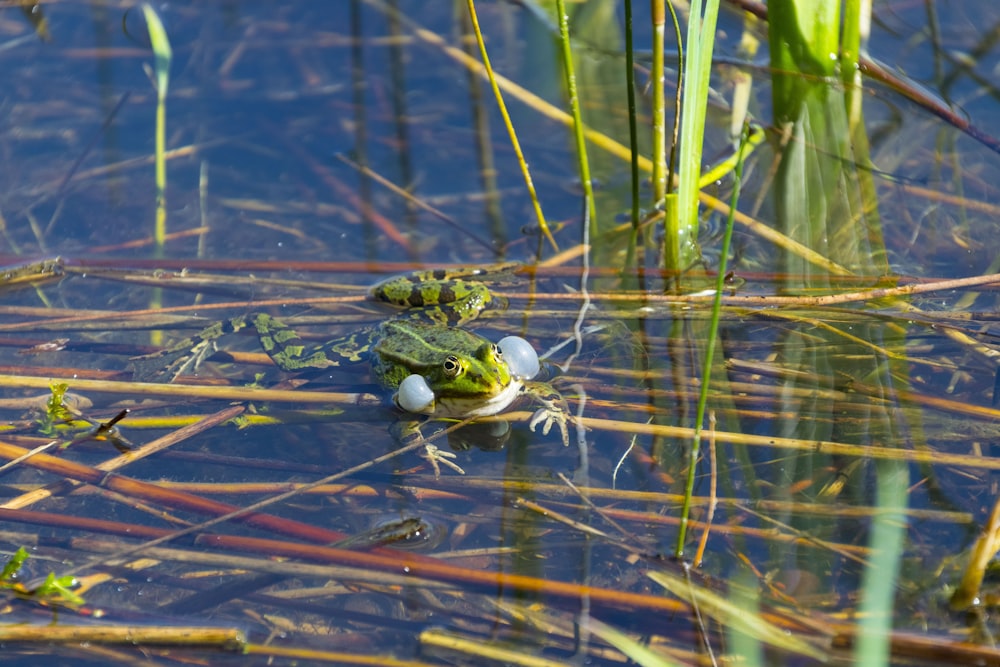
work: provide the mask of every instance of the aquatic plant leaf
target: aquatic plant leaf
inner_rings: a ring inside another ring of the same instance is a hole
[[[142,8],[146,21],[152,47],[155,57],[155,69],[157,77],[157,87],[160,95],[165,96],[168,88],[170,63],[172,59],[172,49],[166,31],[155,10],[148,4],[144,4]]]
[[[777,648],[811,657],[818,660],[826,660],[826,652],[802,638],[796,636],[766,620],[759,615],[751,613],[717,593],[698,586],[694,582],[660,571],[651,571],[646,575],[674,595],[697,607],[701,614],[714,619],[724,625]]]
[[[587,620],[587,625],[593,633],[616,648],[633,661],[643,667],[671,667],[679,664],[639,642],[620,631],[592,618]]]

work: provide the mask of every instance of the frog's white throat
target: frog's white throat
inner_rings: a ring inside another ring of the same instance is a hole
[[[480,396],[464,398],[438,398],[421,413],[432,417],[460,419],[464,418],[489,416],[494,415],[504,410],[515,401],[521,391],[523,384],[521,380],[512,378],[508,385],[493,396],[486,398]]]

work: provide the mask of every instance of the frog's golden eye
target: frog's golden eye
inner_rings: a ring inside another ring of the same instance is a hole
[[[443,368],[446,375],[451,378],[457,377],[463,371],[459,358],[453,355],[449,355],[445,360],[443,364]]]
[[[502,351],[497,344],[491,344],[491,349],[493,354],[498,361],[502,361],[503,357]]]

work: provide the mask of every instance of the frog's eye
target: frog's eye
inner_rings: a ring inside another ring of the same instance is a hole
[[[450,378],[454,378],[458,376],[462,373],[463,369],[459,359],[453,355],[449,355],[445,360],[443,364],[443,368],[446,375]]]
[[[491,349],[494,355],[497,359],[497,361],[503,361],[503,353],[500,347],[496,344],[491,344]]]

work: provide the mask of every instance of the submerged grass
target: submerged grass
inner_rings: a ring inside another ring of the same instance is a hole
[[[141,6],[144,15],[153,52],[155,57],[154,66],[157,101],[156,107],[154,160],[155,164],[156,212],[154,231],[154,248],[156,256],[162,256],[167,233],[167,219],[166,196],[167,181],[166,168],[166,102],[169,89],[169,79],[172,56],[172,51],[166,31],[156,11],[148,3]]]
[[[856,446],[845,443],[822,443],[806,439],[795,442],[767,436],[752,436],[731,432],[720,431],[714,434],[720,446],[734,445],[756,447],[778,448],[787,451],[834,453],[840,456],[858,457],[860,461],[886,457],[888,461],[901,456],[910,461],[924,461],[944,466],[953,465],[981,468],[985,463],[979,458],[974,456],[949,455],[938,451],[919,452],[896,449],[880,449],[874,450],[865,446]],[[789,541],[784,543],[797,544],[819,550],[848,553],[853,549],[855,545],[845,544],[836,544],[793,528],[792,524],[783,527],[778,535],[767,536],[767,531],[754,535],[741,529],[738,522],[723,521],[712,528],[716,535],[740,536],[740,539],[761,539]],[[599,488],[585,488],[580,490],[595,499],[606,497],[612,502],[599,504],[599,511],[609,517],[614,517],[617,523],[625,522],[626,530],[636,531],[641,526],[655,520],[654,516],[648,513],[631,515],[620,511],[622,502],[636,502],[660,504],[679,503],[684,499],[680,496],[651,495],[641,501],[637,498],[633,500],[626,493],[615,493],[608,496],[607,491]],[[593,433],[614,432],[656,433],[673,437],[687,438],[693,434],[692,430],[675,427],[654,426],[646,427],[638,423],[616,422],[592,418],[587,418],[584,423]],[[145,498],[147,502],[151,501],[172,503],[170,494],[165,495],[158,489],[154,495],[147,496],[147,487],[124,478],[111,483],[105,482],[103,486],[137,499]],[[456,569],[437,570],[433,568],[423,572],[423,576],[436,580],[455,582],[465,580],[467,585],[473,581],[470,574]],[[514,579],[506,579],[501,583],[510,590],[519,590],[518,587],[527,586],[524,590],[535,590],[558,595],[560,590],[549,582],[533,584],[530,580]],[[586,594],[592,596],[599,606],[612,599],[624,600],[619,591],[603,592],[597,589],[586,589]],[[140,390],[143,386],[126,383],[113,384],[108,382],[100,388],[120,393]],[[827,620],[827,631],[834,636],[842,637],[853,636],[861,631],[853,629],[848,630]],[[629,602],[630,608],[636,611],[642,608],[657,609],[661,603],[652,598],[641,600],[637,598]],[[819,515],[830,508],[821,504],[811,508],[803,506],[798,509],[807,516],[812,514]],[[263,510],[259,503],[245,507],[231,506],[231,513],[259,512]],[[535,494],[556,492],[556,486],[547,491],[537,483],[527,482],[525,489]],[[737,498],[724,496],[720,500],[723,506],[738,507],[741,501]],[[201,389],[192,387],[176,387],[177,391],[188,392],[191,398],[197,397]],[[641,543],[631,539],[626,543],[631,548],[643,553],[646,548]],[[312,485],[307,486],[297,485],[292,492],[296,497],[307,492]],[[596,295],[600,298],[613,301],[622,296],[613,292]],[[3,448],[0,452],[5,457],[20,454],[21,450]],[[123,462],[132,465],[141,458],[135,455],[120,457]],[[81,475],[85,479],[97,479],[93,473],[85,473],[81,470],[70,474],[75,477]],[[698,593],[698,605],[704,607],[709,591]],[[93,568],[100,569],[105,561],[110,558],[109,554],[101,557],[99,561],[92,564]],[[77,389],[86,390],[96,388],[83,381],[77,381]],[[312,392],[288,392],[289,397],[298,394],[298,399],[312,396]],[[214,493],[231,493],[238,492],[236,487],[230,485]],[[39,457],[31,464],[47,464],[55,462],[43,457]],[[498,492],[503,489],[510,490],[512,481],[508,480],[496,488]],[[3,515],[7,521],[16,521],[27,517],[16,515]],[[760,366],[753,369],[747,369],[741,372],[760,374],[765,368]],[[136,547],[150,554],[156,553],[151,545]],[[455,491],[463,487],[467,489],[473,480],[462,480]],[[881,516],[879,508],[871,508],[867,510],[873,516]],[[875,552],[869,551],[858,553],[865,558],[871,558]],[[139,528],[122,526],[120,529],[135,533]],[[598,405],[602,398],[599,391],[592,398]],[[70,470],[64,466],[56,469],[65,476]],[[766,297],[759,305],[764,309],[770,307]],[[332,478],[316,482],[317,485],[328,485]],[[22,504],[20,502],[8,501],[8,508]],[[789,644],[784,650],[797,651],[794,644]],[[183,533],[173,532],[169,537],[174,540]],[[451,645],[456,650],[460,650],[461,644],[457,642]],[[814,615],[811,619],[815,622],[821,622],[820,617]],[[73,518],[79,528],[83,525],[78,518]],[[195,529],[204,531],[205,525],[199,524]],[[372,559],[366,556],[365,561],[370,567]],[[420,569],[411,569],[412,574],[418,574]],[[179,491],[174,487],[170,493],[175,495]],[[271,502],[276,502],[283,496],[276,496]],[[275,545],[271,545],[267,548],[273,550],[279,548]],[[618,410],[626,409],[625,404],[620,404]],[[208,388],[207,398],[212,395],[212,390]],[[245,391],[241,388],[231,388],[230,392],[234,390]],[[549,639],[555,643],[556,639],[553,634]],[[853,385],[854,392],[859,389],[859,385]],[[286,530],[290,527],[286,524],[281,530]],[[319,556],[320,552],[313,552],[313,556]],[[23,377],[19,380],[23,383],[27,380]],[[163,390],[171,390],[176,388],[167,387]],[[203,488],[202,492],[213,493]],[[390,456],[395,456],[399,452],[393,452]],[[801,619],[801,611],[796,617]],[[108,466],[101,466],[105,471]],[[860,292],[857,298],[861,298]]]
[[[148,4],[143,4],[141,8],[144,16],[154,56],[154,68],[157,98],[154,133],[155,139],[154,157],[155,171],[155,218],[153,232],[153,243],[154,257],[163,257],[167,235],[167,214],[166,133],[166,103],[168,92],[170,67],[172,59],[172,51],[166,31],[156,11]],[[150,298],[151,309],[159,308],[162,304],[162,295],[154,290]],[[150,334],[150,340],[154,345],[162,342],[161,332],[153,330]]]
[[[546,609],[554,626],[544,632],[550,648],[570,646],[572,636],[555,628],[567,622],[579,595],[590,599],[595,614],[602,619],[610,606],[636,612],[683,614],[689,605],[696,607],[706,620],[710,617],[744,636],[770,637],[776,632],[786,640],[778,645],[786,655],[812,655],[817,641],[825,652],[864,636],[864,627],[847,626],[816,611],[805,614],[800,608],[792,615],[781,613],[771,606],[785,601],[779,588],[762,597],[761,614],[743,614],[739,624],[727,620],[730,613],[718,605],[720,593],[712,583],[696,581],[685,584],[692,592],[679,595],[686,603],[653,595],[638,597],[626,595],[612,585],[584,586],[559,584],[545,578],[497,575],[488,571],[465,568],[432,558],[387,553],[383,561],[376,552],[356,553],[341,550],[303,549],[277,539],[266,543],[207,535],[209,525],[252,512],[252,522],[262,521],[278,534],[312,535],[311,541],[330,542],[344,538],[324,531],[314,520],[298,523],[282,518],[267,518],[263,513],[293,498],[302,499],[312,492],[320,492],[333,503],[345,502],[360,490],[355,486],[331,487],[336,475],[285,490],[279,486],[271,490],[252,485],[212,484],[183,488],[170,484],[152,484],[120,473],[113,478],[107,476],[111,461],[92,469],[76,466],[40,454],[24,462],[23,466],[40,466],[60,476],[89,481],[107,490],[122,494],[138,505],[152,503],[174,512],[195,507],[220,515],[208,523],[199,523],[183,530],[168,530],[156,535],[141,526],[130,524],[93,524],[84,516],[65,517],[78,529],[142,536],[146,539],[175,540],[187,533],[200,534],[199,543],[212,544],[229,562],[261,572],[264,565],[237,560],[237,552],[247,549],[266,549],[267,553],[294,555],[309,561],[356,568],[363,563],[366,573],[326,570],[332,578],[353,580],[364,586],[385,586],[387,581],[375,579],[376,571],[385,576],[399,574],[399,567],[406,565],[408,587],[416,586],[445,595],[436,586],[457,585],[464,589],[463,598],[495,585],[525,595],[539,594],[554,600]],[[901,520],[880,507],[838,507],[823,503],[809,504],[789,502],[785,507],[756,502],[751,510],[748,500],[730,494],[723,485],[718,501],[727,514],[712,527],[713,539],[758,540],[826,553],[837,553],[848,559],[874,560],[878,551],[824,538],[791,522],[757,531],[746,525],[746,518],[761,512],[770,519],[794,507],[795,514],[815,520],[831,512],[847,521],[847,511],[861,512],[860,516],[895,523]],[[661,532],[664,526],[677,525],[677,518],[641,510],[642,506],[673,507],[685,501],[682,494],[635,494],[593,486],[578,489],[592,501],[594,510],[618,527],[604,538],[594,533],[585,521],[577,529],[568,524],[561,530],[570,535],[579,530],[606,544],[600,549],[620,549],[639,558],[637,571],[661,572],[662,566],[654,556],[656,546],[647,540]],[[949,454],[943,451],[920,451],[804,439],[794,440],[719,430],[714,435],[720,448],[737,446],[769,451],[800,452],[804,455],[833,454],[864,460],[927,462],[936,466],[962,466],[971,471],[992,463],[974,455]],[[481,495],[468,496],[474,488],[491,488],[497,501],[515,491],[533,494],[536,499],[548,497],[550,512],[539,515],[555,517],[557,507],[560,513],[584,511],[584,506],[574,502],[571,489],[513,477],[492,481],[492,487],[484,487],[476,482],[489,484],[491,480],[457,479],[434,483],[435,489],[418,490],[425,502],[443,503],[442,509],[451,503],[486,502]],[[101,571],[111,562],[142,554],[179,564],[193,557],[146,542],[126,549],[106,543],[79,540],[76,548],[94,555],[81,572]],[[583,423],[595,437],[602,433],[624,433],[653,434],[682,439],[692,437],[692,429],[644,424],[640,421],[618,421],[588,417]],[[475,632],[449,638],[421,634],[428,648],[445,646],[472,661],[486,649],[493,655],[510,655],[508,646],[475,646],[484,640]],[[762,365],[740,369],[737,373],[759,379],[738,389],[746,394],[755,385],[759,394],[748,393],[749,402],[738,405],[738,409],[760,411],[761,415],[782,405],[761,391],[766,388],[759,378],[766,368]],[[25,500],[9,499],[0,515],[5,522],[42,521],[59,522],[59,515],[21,514],[10,510],[27,507],[44,497],[36,490],[25,496]],[[664,642],[651,615],[647,629],[654,638],[652,653],[667,661],[693,659],[682,643]],[[196,496],[227,494],[258,494],[262,492],[276,494],[264,502],[220,504]],[[127,383],[91,383],[76,381],[76,389],[92,393],[94,388],[121,393],[142,390],[142,385]],[[610,631],[603,627],[594,634],[607,637],[628,655],[640,656],[639,645],[629,646],[612,624]],[[603,410],[608,398],[591,379],[591,410]],[[209,398],[215,390],[190,386],[164,387],[164,391],[177,391],[196,399],[203,390]],[[958,517],[907,512],[905,516],[920,516],[923,521],[957,522]],[[135,465],[148,451],[144,449],[117,459],[124,465]],[[0,456],[7,458],[23,454],[24,450],[4,444],[0,448]],[[958,646],[939,641],[939,647],[965,659],[969,657]],[[275,605],[279,597],[254,593],[257,604]],[[611,414],[639,409],[619,399]],[[183,432],[169,434],[166,441],[172,446],[186,441]],[[364,492],[359,498],[377,498],[392,486]],[[601,301],[615,302],[621,295],[611,292],[594,295]],[[889,634],[896,647],[906,646],[906,636]],[[313,392],[286,392],[300,400],[313,397]],[[859,411],[871,400],[860,395],[854,406]],[[708,641],[720,649],[719,638],[710,633]],[[857,395],[863,389],[859,383],[851,383],[851,391]],[[763,314],[770,307],[766,297],[759,305]],[[230,419],[232,412],[213,416],[214,420]],[[430,478],[413,478],[414,483],[431,484]],[[253,391],[231,386],[225,393]],[[840,396],[842,409],[847,409],[847,392]],[[10,379],[28,386],[28,376]],[[406,453],[395,450],[385,456],[395,458]],[[697,499],[696,507],[703,507],[710,499]],[[301,601],[297,608],[302,613],[310,607]],[[812,626],[807,630],[799,625],[807,618]],[[894,400],[891,396],[879,393],[878,400]],[[777,614],[779,629],[770,628]],[[512,615],[530,613],[511,608]],[[803,398],[811,390],[802,384]],[[691,396],[697,396],[697,387],[692,387]],[[594,368],[592,372],[617,370]],[[817,377],[815,384],[822,385],[824,380]],[[908,315],[900,313],[900,322]],[[274,289],[288,289],[277,284]],[[702,522],[692,522],[701,529]],[[708,559],[714,558],[710,549]]]

